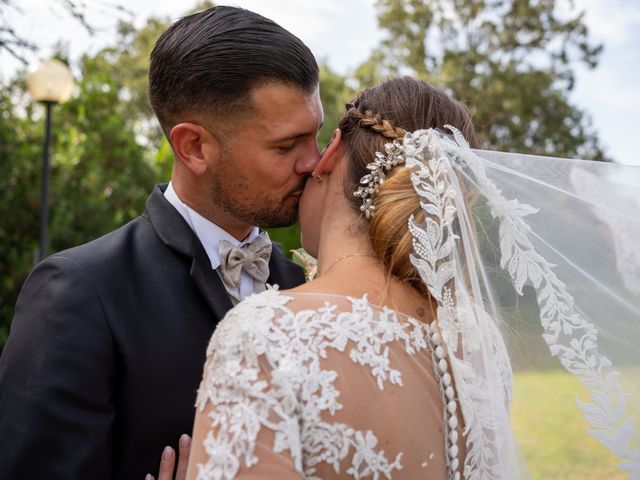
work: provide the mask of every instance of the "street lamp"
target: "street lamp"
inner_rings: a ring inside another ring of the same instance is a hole
[[[51,131],[51,109],[53,105],[62,103],[70,98],[74,85],[73,79],[66,65],[58,60],[52,59],[41,62],[36,69],[27,76],[27,86],[32,96],[38,101],[44,103],[46,107],[44,153],[42,168],[41,183],[40,212],[40,231],[38,261],[42,260],[46,255],[48,244],[47,232],[48,224],[48,204],[50,171],[49,160],[49,154]]]

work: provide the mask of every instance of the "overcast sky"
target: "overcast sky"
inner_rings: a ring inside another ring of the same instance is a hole
[[[590,29],[593,39],[603,43],[605,47],[599,66],[594,72],[578,68],[577,85],[571,97],[580,107],[590,113],[604,145],[610,156],[620,163],[640,165],[640,155],[635,143],[640,137],[640,4],[637,0],[575,0],[576,8],[586,10],[586,22]],[[382,35],[377,26],[373,0],[236,0],[231,2],[221,1],[216,3],[242,6],[271,18],[301,38],[319,59],[326,60],[332,68],[343,74],[354,68],[367,57]],[[44,57],[51,52],[50,47],[60,40],[69,43],[72,59],[85,51],[95,51],[113,40],[114,17],[100,5],[119,2],[110,0],[86,0],[92,11],[90,21],[103,28],[93,39],[55,3],[45,0],[19,0],[22,16],[9,11],[9,19],[14,28],[45,48],[40,53]],[[135,13],[135,23],[140,27],[149,15],[164,16],[175,19],[198,2],[191,0],[130,0],[122,3]],[[4,52],[0,57],[0,74],[5,79],[11,76],[19,65]]]

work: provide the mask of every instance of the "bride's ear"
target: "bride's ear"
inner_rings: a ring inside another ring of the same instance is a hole
[[[341,129],[335,129],[332,135],[332,138],[330,142],[323,152],[321,158],[314,171],[317,175],[328,174],[332,172],[341,158],[346,154],[348,150],[346,142],[342,138]]]

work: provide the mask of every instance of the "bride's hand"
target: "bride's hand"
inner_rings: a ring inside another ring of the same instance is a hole
[[[176,473],[175,480],[186,480],[187,467],[191,443],[191,439],[188,434],[183,434],[179,440],[178,464]],[[172,447],[167,446],[163,450],[159,467],[158,480],[173,480],[173,474],[175,462],[175,452]],[[156,480],[151,474],[147,474],[144,480]]]

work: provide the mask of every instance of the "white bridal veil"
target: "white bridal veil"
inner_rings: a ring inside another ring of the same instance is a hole
[[[414,239],[413,263],[438,304],[437,323],[446,344],[465,422],[467,450],[464,472],[465,479],[516,479],[529,477],[518,446],[536,441],[567,445],[599,460],[602,471],[620,478],[640,479],[640,253],[640,168],[608,163],[472,150],[458,131],[452,128],[453,136],[432,129],[408,133],[402,142],[389,143],[381,157],[401,156],[412,171],[413,184],[421,199],[426,218],[409,220]],[[536,430],[550,418],[552,427],[543,434]]]

